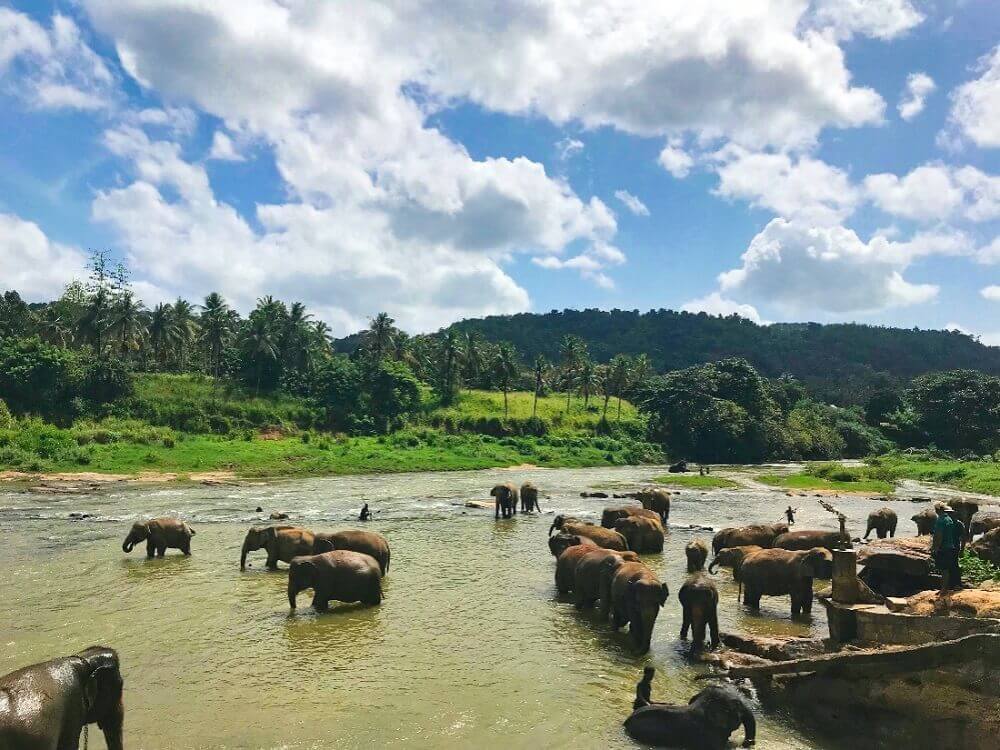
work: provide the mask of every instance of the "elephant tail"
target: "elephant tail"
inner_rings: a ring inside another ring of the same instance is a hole
[[[391,560],[391,549],[387,548],[386,553],[386,565],[385,569],[386,573],[388,573]]]

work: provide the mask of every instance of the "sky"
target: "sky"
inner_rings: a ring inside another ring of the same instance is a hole
[[[995,0],[504,0],[352,0],[0,0],[0,284],[35,302],[55,298],[70,280],[86,278],[89,253],[101,249],[126,262],[145,305],[219,292],[244,313],[264,294],[304,303],[339,334],[351,333],[385,310],[408,332],[431,331],[461,318],[567,308],[673,309],[742,315],[759,322],[815,321],[958,329],[1000,346],[1000,16]]]

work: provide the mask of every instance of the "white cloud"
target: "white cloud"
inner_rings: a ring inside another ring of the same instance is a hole
[[[1000,263],[1000,236],[997,236],[987,245],[981,248],[977,253],[977,259],[980,263],[989,264],[995,264]]]
[[[53,14],[50,30],[25,15],[8,8],[0,8],[0,80],[6,89],[22,99],[30,106],[41,109],[63,109],[96,110],[110,106],[114,93],[114,76],[101,57],[92,51],[83,39],[78,27],[68,16]]]
[[[244,161],[244,157],[238,152],[231,138],[223,131],[217,130],[214,134],[208,158],[223,161]]]
[[[815,24],[821,28],[828,28],[844,39],[856,34],[882,39],[890,39],[900,36],[923,21],[924,17],[909,0],[813,0]]]
[[[650,216],[649,208],[637,197],[625,190],[616,190],[615,197],[626,206],[629,211],[635,215],[642,216]]]
[[[1000,286],[996,285],[991,285],[981,289],[980,293],[983,298],[992,301],[1000,302]]]
[[[75,279],[83,280],[87,277],[86,258],[78,249],[51,241],[37,225],[11,214],[0,213],[0,288],[17,290],[28,301],[47,301],[58,297],[67,283]]]
[[[1000,44],[978,62],[977,70],[983,74],[978,78],[961,85],[952,93],[953,103],[950,118],[954,126],[966,137],[981,147],[1000,147]]]
[[[941,165],[924,165],[901,177],[887,173],[871,175],[865,178],[864,185],[868,198],[884,211],[899,216],[919,221],[939,221],[954,217],[960,217],[976,222],[993,220],[1000,217],[1000,179],[969,166],[958,168]]]
[[[687,177],[694,164],[694,159],[681,146],[679,140],[673,140],[666,145],[659,154],[658,160],[662,167],[673,176],[678,179],[683,179]]]
[[[561,161],[567,161],[584,150],[584,143],[577,139],[571,138],[567,136],[560,140],[555,144],[557,150],[558,156]]]
[[[757,310],[753,305],[739,303],[730,299],[725,298],[718,292],[714,292],[706,296],[688,301],[681,307],[682,311],[694,313],[704,312],[710,315],[728,316],[735,314],[759,324],[762,322]]]
[[[721,162],[717,169],[720,181],[715,193],[721,196],[749,201],[752,205],[769,209],[788,218],[800,218],[808,222],[823,224],[838,223],[852,213],[858,200],[858,193],[846,173],[821,161],[804,156],[794,159],[785,153],[753,153],[737,148],[729,148],[718,154]]]
[[[968,329],[957,323],[952,322],[946,323],[942,330],[949,331],[956,331],[963,334],[968,335],[973,335]]]
[[[778,218],[773,220],[754,238],[741,258],[741,267],[719,274],[720,291],[772,306],[788,315],[799,315],[819,312],[839,315],[879,311],[888,308],[918,304],[934,298],[939,290],[936,285],[911,283],[902,276],[912,259],[918,255],[953,249],[953,243],[926,238],[914,244],[893,242],[878,236],[864,243],[853,230],[840,226],[818,227]]]
[[[931,77],[921,72],[910,74],[907,78],[906,86],[903,96],[897,106],[901,118],[907,121],[911,120],[924,110],[926,97],[935,90],[936,85]]]

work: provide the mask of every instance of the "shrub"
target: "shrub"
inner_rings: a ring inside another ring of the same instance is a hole
[[[3,399],[0,399],[0,430],[12,429],[13,425],[13,418],[9,409]]]

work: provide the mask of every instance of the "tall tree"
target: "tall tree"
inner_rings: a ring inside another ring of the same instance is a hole
[[[178,332],[175,325],[172,306],[168,303],[158,303],[151,313],[147,329],[149,341],[152,346],[155,360],[161,368],[165,362],[165,355],[178,339]]]
[[[259,396],[263,370],[267,363],[277,361],[279,354],[279,346],[278,335],[272,322],[265,310],[257,309],[250,315],[250,319],[244,335],[244,347],[247,359],[253,368],[255,377],[255,394]]]
[[[363,336],[363,343],[368,356],[376,363],[380,361],[392,351],[394,340],[397,334],[397,330],[394,325],[394,320],[385,312],[379,312],[371,321],[368,329]]]
[[[509,412],[508,393],[519,374],[519,355],[513,345],[508,342],[501,342],[498,347],[494,368],[498,382],[504,394],[504,416],[507,417]]]
[[[533,411],[532,416],[536,418],[537,414],[538,397],[544,387],[545,379],[549,369],[549,364],[543,355],[538,355],[535,359],[533,365],[534,384],[533,405]]]
[[[576,384],[584,398],[584,404],[585,410],[589,405],[589,399],[592,393],[595,392],[598,386],[597,369],[592,360],[588,357],[581,362],[578,369],[578,375]]]
[[[195,317],[193,304],[179,297],[172,306],[172,318],[175,331],[175,342],[177,349],[179,370],[185,371],[187,366],[187,355],[191,345],[196,339],[200,327]]]
[[[86,289],[87,298],[83,314],[78,322],[79,334],[82,340],[92,344],[98,355],[103,352],[104,334],[109,325],[108,318],[113,297],[112,290],[112,277],[109,268],[108,255],[106,251],[98,251],[93,254],[89,265],[91,273]]]
[[[617,398],[617,418],[619,422],[621,418],[622,396],[628,390],[631,384],[632,372],[632,362],[624,355],[619,354],[612,359],[609,365],[609,384]]]
[[[137,300],[131,290],[125,288],[115,301],[111,311],[111,326],[117,334],[120,350],[120,354],[124,359],[130,351],[134,351],[140,348],[146,332],[143,324],[144,314],[144,307],[141,301]]]
[[[448,330],[441,344],[439,365],[440,369],[441,395],[444,403],[451,403],[458,394],[461,384],[461,370],[464,354],[462,347],[462,338],[458,331],[453,328]]]
[[[569,410],[573,388],[579,366],[586,355],[586,343],[576,335],[567,335],[562,340],[560,347],[561,373],[567,396],[566,412]]]
[[[209,358],[209,368],[212,375],[217,378],[221,372],[222,354],[233,333],[231,310],[223,297],[217,292],[213,292],[206,296],[201,306],[200,327]]]

